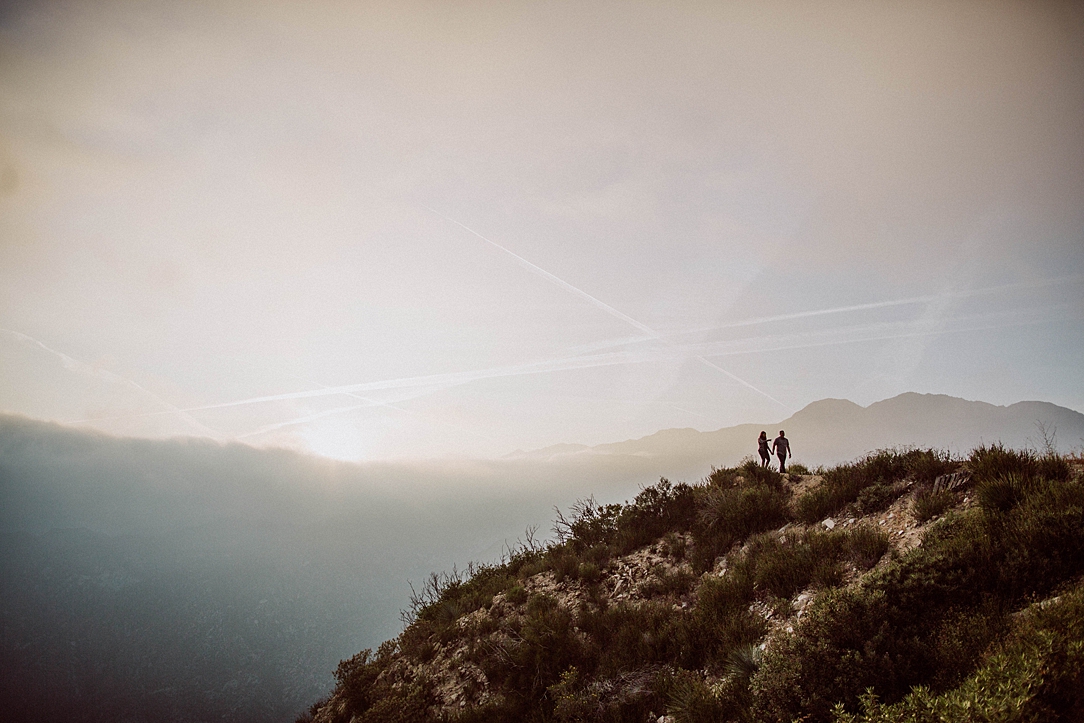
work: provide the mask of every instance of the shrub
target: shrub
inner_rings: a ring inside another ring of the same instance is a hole
[[[590,584],[599,581],[602,576],[602,572],[597,564],[592,562],[584,562],[579,564],[577,575],[580,580]]]
[[[675,674],[668,688],[668,698],[667,713],[672,716],[677,723],[715,723],[724,717],[726,710],[700,675],[691,671],[681,670]]]
[[[931,485],[923,485],[915,493],[912,505],[912,514],[915,520],[920,524],[924,523],[930,519],[941,514],[955,503],[956,495],[950,491],[940,491],[935,493]]]
[[[694,635],[691,645],[692,655],[686,662],[698,665],[708,661],[722,661],[735,648],[759,641],[766,629],[765,620],[749,611],[749,604],[754,598],[753,571],[750,566],[735,565],[722,577],[709,577],[704,579],[697,591],[697,605],[692,614],[691,625]]]
[[[866,687],[890,703],[900,700],[914,685],[942,685],[972,672],[980,654],[999,629],[1002,614],[1030,598],[1043,595],[1084,572],[1084,486],[1080,482],[1038,480],[1023,490],[1017,504],[1006,511],[978,509],[950,517],[926,534],[924,544],[885,567],[860,588],[832,591],[818,598],[793,635],[769,650],[752,684],[759,713],[766,720],[788,721],[801,714],[813,720],[826,720],[836,702],[854,712]]]
[[[661,554],[680,560],[685,557],[687,550],[687,544],[685,538],[672,531],[666,534],[662,540],[659,547]]]
[[[663,477],[657,484],[643,488],[631,503],[624,505],[615,504],[600,506],[591,498],[578,502],[572,509],[571,520],[565,518],[558,509],[554,530],[560,543],[570,543],[573,550],[579,552],[585,549],[602,545],[612,545],[620,555],[657,539],[669,531],[682,532],[690,528],[695,515],[695,501],[692,487],[683,483],[675,485]]]
[[[686,568],[680,568],[672,571],[666,571],[657,577],[653,577],[639,587],[641,594],[648,597],[665,595],[678,596],[686,594],[693,586],[697,580],[696,576]]]
[[[763,655],[763,650],[757,645],[750,644],[734,648],[728,656],[725,667],[727,673],[734,678],[746,681],[759,669]]]
[[[788,464],[787,469],[789,474],[794,475],[808,476],[812,474],[809,468],[805,465],[801,463],[792,463],[794,462]]]
[[[361,723],[375,723],[379,721],[388,721],[392,723],[405,723],[425,720],[426,710],[433,702],[433,697],[426,680],[418,679],[400,688],[394,688],[379,682],[378,678],[390,664],[396,648],[394,643],[389,641],[381,645],[376,655],[372,655],[370,650],[365,650],[349,659],[340,662],[335,674],[338,690],[345,704],[331,716],[334,723],[347,723],[352,720]]]
[[[923,450],[912,450],[906,454],[905,466],[908,476],[920,485],[932,483],[937,477],[958,471],[961,465],[960,461],[952,457],[950,453],[940,450],[927,449]]]
[[[984,477],[975,486],[976,495],[980,504],[987,513],[996,515],[1006,512],[1016,505],[1024,495],[1025,489],[1025,483],[1022,477],[1016,473],[1012,473],[991,477]]]
[[[1046,722],[1084,720],[1084,595],[1079,587],[1070,594],[1043,608],[1027,611],[1017,627],[989,658],[957,688],[938,694],[925,687],[918,687],[895,705],[881,705],[873,694],[862,695],[860,713],[849,714],[841,708],[833,712],[834,723],[895,723],[900,721],[937,722],[951,720]]]
[[[744,556],[734,562],[734,566],[745,566],[750,567],[755,595],[762,599],[773,597],[787,599],[814,582],[819,586],[829,586],[838,583],[842,576],[839,563],[845,542],[842,534],[813,530],[802,532],[794,531],[781,537],[770,533],[751,538]]]
[[[772,483],[762,483],[741,484],[729,487],[710,485],[699,490],[697,525],[694,529],[695,548],[691,559],[695,569],[705,570],[711,567],[716,557],[726,552],[731,546],[753,534],[780,526],[787,521],[789,493],[776,478]]]
[[[455,569],[450,573],[431,573],[419,591],[411,585],[410,608],[401,615],[408,626],[415,621],[432,624],[439,632],[450,627],[457,619],[478,609],[492,604],[493,596],[510,588],[516,583],[516,578],[505,565],[478,565],[471,563],[465,573]]]
[[[619,554],[624,554],[656,540],[668,532],[684,532],[692,528],[696,515],[696,497],[692,487],[684,483],[674,485],[663,477],[658,484],[642,489],[631,504],[623,506],[617,522],[616,546]]]
[[[888,535],[884,531],[868,525],[856,525],[846,532],[846,553],[849,560],[860,570],[867,570],[876,565],[891,547]]]
[[[553,597],[542,593],[529,596],[526,607],[526,615],[521,627],[510,641],[489,651],[478,663],[492,685],[498,686],[505,694],[513,699],[511,710],[524,712],[538,705],[549,687],[557,682],[562,672],[584,660],[584,649],[580,637],[573,634],[573,618],[571,612],[559,605]]]
[[[570,511],[571,520],[565,518],[559,509],[555,510],[556,517],[554,525],[554,532],[559,543],[568,546],[573,551],[580,551],[601,544],[610,544],[617,531],[617,519],[623,507],[618,504],[599,506],[592,497],[575,503]]]
[[[555,701],[554,718],[562,723],[620,723],[645,720],[649,711],[658,709],[663,703],[663,698],[657,694],[659,671],[651,667],[633,670],[613,677],[590,679],[580,673],[575,666],[563,672],[559,682],[550,687],[549,696]]]
[[[561,583],[567,578],[576,578],[580,568],[580,559],[568,544],[553,547],[548,552],[545,559],[548,567],[553,571],[556,582]]]
[[[1000,444],[989,446],[983,446],[974,450],[967,462],[967,466],[970,470],[975,481],[979,483],[999,477],[1012,475],[1018,477],[1026,484],[1035,478],[1043,478],[1056,481],[1068,481],[1072,475],[1072,469],[1068,461],[1061,456],[1048,454],[1039,457],[1033,451],[1007,449]]]
[[[900,490],[894,485],[881,483],[873,485],[861,490],[857,496],[853,506],[858,515],[870,515],[887,508],[899,495]]]
[[[516,583],[506,592],[505,599],[510,603],[518,605],[524,603],[528,597],[527,591],[522,584]]]
[[[899,483],[908,477],[926,476],[955,465],[945,454],[931,450],[881,450],[870,454],[856,462],[843,465],[824,471],[822,485],[796,500],[796,517],[810,525],[836,514],[853,503],[860,514],[867,514],[886,508],[904,489]]]

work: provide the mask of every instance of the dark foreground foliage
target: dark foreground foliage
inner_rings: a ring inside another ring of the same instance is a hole
[[[568,518],[558,515],[558,541],[548,546],[525,544],[504,563],[432,579],[416,597],[408,626],[399,638],[340,664],[337,693],[316,716],[336,723],[382,721],[505,722],[645,721],[666,713],[680,723],[734,721],[869,723],[893,720],[1081,720],[1084,615],[1084,486],[1064,459],[990,447],[959,460],[932,450],[884,451],[824,472],[824,485],[795,500],[784,476],[752,464],[716,471],[700,486],[659,482],[625,505],[579,504]],[[388,672],[396,665],[425,663],[450,643],[466,650],[464,660],[481,669],[493,694],[485,704],[437,715],[433,684],[420,675],[404,685]],[[794,523],[882,510],[903,495],[913,495],[912,513],[920,520],[948,513],[930,527],[923,545],[902,555],[890,552],[889,537],[875,525],[806,526]],[[610,600],[600,588],[616,558],[646,545],[684,566],[649,582],[636,602]],[[526,579],[543,571],[583,592],[583,602],[572,609],[548,594],[527,592]],[[940,475],[962,470],[971,473],[975,505],[956,510],[961,492],[931,493],[931,483]],[[770,620],[792,614],[794,596],[803,591],[816,596],[790,635],[777,635],[764,647]],[[498,603],[518,605],[515,616],[465,616]],[[1045,607],[1035,604],[1061,591],[1061,599]],[[858,584],[844,584],[869,571]]]

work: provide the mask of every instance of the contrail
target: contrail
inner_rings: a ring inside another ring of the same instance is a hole
[[[840,345],[894,339],[936,336],[974,331],[1034,325],[1065,320],[1050,318],[1049,311],[1057,309],[1077,310],[1073,303],[1042,307],[1043,317],[1020,320],[1007,319],[1012,312],[967,315],[943,320],[946,324],[938,329],[931,328],[922,321],[884,322],[788,335],[774,335],[696,345],[692,348],[707,356],[728,356]]]
[[[668,343],[661,334],[650,327],[629,316],[573,285],[565,281],[465,225],[425,205],[432,213],[456,225],[510,256],[522,267],[538,275],[565,290],[589,302],[597,308],[660,341]],[[729,378],[791,411],[790,407],[766,392],[702,357],[696,359],[709,367],[725,374]]]
[[[1075,274],[1034,282],[1024,282],[953,292],[837,307],[746,319],[713,326],[673,333],[671,337],[708,331],[757,325],[775,322],[858,311],[934,302],[952,298],[966,298],[1016,289],[1039,288],[1083,280],[1084,274]]]
[[[683,345],[668,345],[658,349],[634,353],[620,352],[563,358],[527,364],[424,376],[399,378],[250,398],[236,401],[183,409],[176,412],[185,413],[260,403],[291,400],[379,390],[417,388],[420,396],[435,390],[487,379],[686,358],[690,355],[701,357],[729,356],[822,347],[883,340],[947,334],[1064,321],[1045,315],[1040,319],[994,323],[973,323],[992,319],[1005,318],[1005,313],[997,314],[972,315],[946,320],[950,322],[972,322],[971,325],[956,326],[930,331],[914,331],[912,321],[869,324],[788,335],[768,335],[735,340]],[[83,422],[162,415],[175,412],[166,411],[83,420]],[[1077,309],[1071,303],[1035,310],[1047,312],[1053,308]]]
[[[584,291],[566,282],[558,277],[481,234],[467,226],[435,210],[428,206],[424,206],[427,210],[456,225],[501,251],[511,257],[522,267],[567,291],[583,299],[597,308],[658,339],[658,334],[650,328]]]
[[[260,435],[286,427],[305,423],[317,419],[335,414],[348,412],[377,405],[377,402],[372,404],[362,404],[344,407],[339,407],[311,414],[295,419],[284,422],[268,425],[247,433],[235,436],[234,439],[243,439]]]
[[[352,392],[342,392],[343,395],[366,402],[364,404],[338,408],[304,416],[283,422],[265,426],[251,432],[240,435],[234,438],[239,439],[254,436],[285,427],[306,423],[315,419],[377,406],[395,410],[408,416],[436,426],[452,429],[458,432],[470,434],[494,443],[494,438],[476,431],[413,412],[389,402],[377,400]],[[447,387],[440,388],[404,397],[399,401],[415,398],[446,389]],[[294,376],[293,378],[313,386],[328,389],[328,385]]]
[[[1021,321],[1000,323],[992,323],[942,329],[893,333],[870,334],[859,338],[812,340],[802,343],[785,343],[781,341],[775,345],[756,349],[735,350],[719,353],[718,356],[730,356],[746,354],[807,349],[856,343],[936,336],[940,335],[1038,325],[1056,321],[1049,319],[1033,319]]]
[[[321,389],[268,395],[229,402],[193,407],[176,411],[185,413],[227,408],[258,403],[292,400],[368,391],[408,388],[443,388],[486,379],[629,363],[626,353],[610,353],[585,357],[572,357],[527,364],[468,371],[400,378],[331,387]],[[155,416],[171,412],[151,412],[140,414],[82,420],[76,423],[114,419]]]
[[[159,397],[154,393],[133,381],[104,369],[96,368],[59,351],[51,348],[42,342],[28,335],[10,329],[0,329],[0,332],[6,333],[22,341],[35,345],[45,351],[59,358],[66,369],[94,377],[103,378],[111,382],[121,384],[132,388],[157,403],[170,409],[168,413],[176,413],[185,421],[211,436],[218,437],[219,433],[203,424],[189,415],[183,410]],[[114,417],[118,419],[123,417]]]

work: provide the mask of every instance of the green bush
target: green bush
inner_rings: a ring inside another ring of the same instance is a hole
[[[932,485],[923,485],[915,493],[912,505],[912,514],[917,523],[922,524],[936,516],[941,515],[956,502],[957,495],[950,491],[944,491],[934,492]]]
[[[836,702],[853,712],[867,687],[889,704],[899,700],[915,685],[941,685],[973,670],[980,651],[997,635],[1002,614],[1030,598],[1043,596],[1062,583],[1084,573],[1084,487],[1080,483],[1037,479],[1021,493],[1020,501],[1007,510],[995,507],[950,516],[927,534],[924,544],[877,572],[860,588],[829,592],[817,600],[794,634],[769,650],[753,684],[759,713],[765,720],[788,721],[801,714],[825,721]]]
[[[583,669],[597,671],[604,676],[610,676],[646,665],[661,664],[670,661],[688,659],[692,652],[688,625],[690,613],[674,609],[670,602],[664,600],[635,603],[623,601],[599,610],[585,610],[577,619],[577,627],[589,636],[590,642]]]
[[[1026,484],[1023,478],[1017,473],[1010,473],[981,479],[975,486],[976,496],[981,506],[989,513],[995,515],[1006,512],[1016,505],[1023,497],[1026,491]]]
[[[518,605],[526,602],[528,595],[526,590],[522,584],[516,583],[506,592],[505,599],[510,603]]]
[[[809,468],[805,465],[801,463],[796,463],[792,462],[787,465],[788,473],[792,475],[807,476],[812,474]]]
[[[924,485],[932,483],[937,477],[953,473],[959,470],[962,462],[952,457],[950,453],[939,450],[925,449],[923,450],[912,450],[906,453],[905,467],[907,471],[907,476],[914,480],[917,484]]]
[[[684,568],[665,572],[658,576],[650,579],[640,587],[640,593],[646,597],[661,596],[680,596],[688,593],[697,581],[697,577],[690,571]]]
[[[861,713],[849,714],[841,708],[834,711],[834,723],[940,723],[944,721],[1017,721],[1021,723],[1071,722],[1084,720],[1084,593],[1079,586],[1074,592],[1043,608],[1027,611],[1017,627],[989,658],[958,687],[937,695],[925,686],[917,687],[898,703],[883,706],[872,693],[861,696]]]
[[[668,532],[683,532],[689,529],[695,517],[696,505],[693,488],[683,482],[675,485],[663,477],[657,484],[642,489],[632,503],[624,505],[615,504],[600,506],[592,499],[582,500],[572,507],[570,520],[558,511],[554,529],[559,542],[567,544],[577,553],[593,547],[612,546],[615,553],[622,554],[654,541]]]
[[[735,648],[759,641],[767,629],[764,619],[750,611],[750,603],[754,598],[754,569],[749,565],[735,564],[723,577],[706,577],[697,590],[697,604],[691,615],[690,628],[693,632],[690,641],[691,654],[684,662],[690,667],[696,667],[712,661],[723,661]]]
[[[509,701],[504,709],[506,713],[524,715],[541,703],[548,688],[558,682],[562,672],[586,659],[582,639],[573,633],[573,614],[549,595],[536,594],[529,597],[526,607],[526,617],[514,638],[502,646],[487,650],[477,662],[491,683],[504,692]],[[552,700],[545,699],[546,709],[552,709]]]
[[[808,524],[813,524],[838,513],[852,503],[859,514],[868,514],[885,508],[902,493],[903,489],[898,483],[909,477],[916,479],[931,478],[944,470],[955,469],[957,464],[942,453],[931,450],[881,450],[870,454],[854,463],[844,464],[825,471],[821,485],[798,499],[795,504],[797,517]]]
[[[728,486],[712,484],[697,490],[697,523],[694,529],[695,546],[691,557],[694,568],[701,571],[710,569],[717,557],[725,553],[735,544],[754,534],[783,525],[789,518],[789,493],[777,475],[769,481],[735,482]]]
[[[991,446],[982,446],[973,451],[966,464],[976,482],[981,482],[1004,476],[1013,475],[1028,483],[1035,478],[1042,478],[1057,481],[1068,481],[1072,475],[1072,468],[1065,458],[1055,455],[1038,456],[1033,451],[1007,449],[999,443]]]
[[[548,696],[554,700],[554,719],[562,723],[623,723],[627,721],[644,721],[650,711],[659,710],[664,704],[664,698],[658,694],[660,671],[652,667],[634,669],[613,677],[589,678],[581,674],[578,668],[572,667],[562,673],[559,682],[550,687]]]
[[[615,543],[619,554],[625,554],[654,541],[669,532],[686,532],[691,528],[696,517],[696,497],[692,487],[684,483],[672,484],[663,477],[658,484],[643,489],[636,497],[631,505],[625,505],[619,515]]]
[[[677,723],[715,723],[722,720],[727,711],[700,675],[691,671],[681,670],[674,675],[668,686],[668,698],[667,713],[673,717]]]
[[[889,550],[891,546],[888,535],[882,530],[870,525],[860,524],[846,531],[845,536],[846,558],[860,570],[867,570],[876,565]]]
[[[435,701],[431,689],[425,679],[418,679],[403,687],[394,688],[379,680],[379,676],[390,664],[397,647],[390,641],[382,645],[374,657],[369,650],[365,650],[349,659],[340,662],[335,674],[338,690],[344,705],[331,716],[333,723],[415,723],[426,719],[427,709]]]
[[[843,535],[812,530],[804,532],[794,531],[782,537],[770,533],[752,538],[748,544],[748,552],[735,565],[747,565],[752,568],[754,592],[762,599],[773,597],[787,599],[814,582],[824,586],[834,584],[840,576],[839,563],[844,545]]]

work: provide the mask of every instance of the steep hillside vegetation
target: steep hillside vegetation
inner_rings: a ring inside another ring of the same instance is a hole
[[[323,723],[587,721],[690,723],[704,721],[820,721],[835,723],[965,720],[1074,721],[1084,718],[1084,487],[1077,463],[1057,455],[1016,452],[995,445],[959,460],[934,450],[878,451],[856,462],[811,474],[780,475],[752,464],[714,471],[701,485],[661,483],[645,489],[629,504],[600,506],[588,500],[557,520],[558,541],[544,547],[527,541],[499,565],[433,577],[415,597],[402,635],[339,664],[335,692],[300,719]]]

